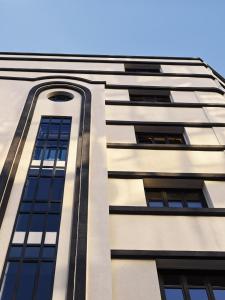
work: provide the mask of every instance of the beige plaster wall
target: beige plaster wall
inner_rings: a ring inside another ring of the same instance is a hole
[[[218,103],[225,104],[225,96],[215,92],[209,92],[197,91],[195,92],[194,92],[197,98],[200,103]]]
[[[165,73],[175,73],[192,74],[212,74],[212,71],[204,66],[200,66],[182,65],[161,65],[162,72]]]
[[[31,68],[38,69],[50,69],[71,70],[82,70],[115,71],[124,71],[124,64],[120,63],[121,64],[109,63],[96,63],[74,62],[66,62],[44,61],[20,61],[12,60],[14,61],[6,60],[0,60],[0,68],[24,68],[33,69]]]
[[[209,199],[211,202],[213,207],[216,208],[225,208],[225,196],[224,198],[225,192],[225,182],[223,181],[205,181],[204,184],[206,192],[207,190],[206,197],[208,194]]]
[[[210,122],[220,123],[224,123],[225,121],[225,107],[205,107],[203,108]]]
[[[107,142],[110,143],[136,143],[136,140],[134,126],[124,126],[112,125],[108,125],[106,126]]]
[[[223,90],[221,86],[217,82],[212,79],[208,78],[203,78],[181,77],[173,77],[151,76],[146,76],[112,75],[88,74],[82,74],[76,73],[77,74],[66,73],[37,72],[22,72],[4,71],[0,71],[1,76],[10,76],[14,77],[20,75],[21,77],[38,78],[48,76],[65,76],[74,77],[74,79],[78,78],[82,78],[87,79],[93,81],[98,81],[105,82],[108,84],[117,85],[142,86],[146,87],[147,86],[153,86],[158,87],[162,86],[175,87],[207,87],[218,88],[221,90]]]
[[[126,260],[112,259],[112,274],[113,278],[112,282],[113,290],[113,300],[145,300],[150,299],[159,300],[161,299],[158,278],[156,266],[155,261],[151,260]]]
[[[87,261],[87,288],[86,292],[87,300],[97,300],[101,299],[108,300],[112,300],[112,287],[111,264],[110,244],[109,235],[109,210],[107,198],[107,181],[108,179],[106,157],[106,136],[104,86],[103,85],[93,86],[92,88],[91,133],[90,164],[89,185],[89,197],[88,220],[88,238]]]
[[[129,94],[128,90],[124,89],[105,89],[105,100],[116,100],[125,101],[129,101]]]
[[[130,121],[157,122],[193,122],[200,123],[198,122],[208,123],[206,116],[202,108],[195,108],[173,107],[145,107],[145,109],[141,106],[126,106],[106,105],[106,120]],[[225,124],[225,117],[223,121]]]
[[[109,178],[107,184],[107,195],[108,201],[110,205],[127,206],[146,206],[146,200],[144,190],[143,180],[141,179],[115,179]]]
[[[108,171],[125,171],[148,172],[158,172],[181,173],[225,173],[225,156],[223,151],[189,151],[167,150],[131,149],[107,149],[108,165]]]
[[[187,135],[189,142],[192,145],[219,145],[219,142],[217,138],[213,129],[212,128],[190,127],[185,127],[185,131]],[[225,126],[224,128],[224,133],[225,131]]]
[[[213,129],[218,140],[221,145],[225,145],[225,127],[213,127]]]
[[[132,215],[110,215],[111,233],[111,249],[138,250],[160,250],[193,251],[225,251],[225,238],[223,234],[225,223],[225,219],[220,217],[175,216]]]
[[[9,80],[0,80],[0,102],[1,106],[0,115],[0,125],[1,123],[0,130],[0,171],[2,168],[4,163],[11,143],[14,135],[26,100],[31,86],[30,82],[17,81]]]
[[[195,93],[191,91],[171,91],[172,101],[172,102],[179,103],[198,103],[198,100]]]

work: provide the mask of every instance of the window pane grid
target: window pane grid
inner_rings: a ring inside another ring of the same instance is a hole
[[[153,133],[149,132],[149,133],[140,132],[136,132],[136,136],[137,140],[138,143],[157,144],[185,144],[185,140],[184,139],[183,134],[179,134],[169,133],[165,134],[161,133]]]
[[[12,281],[15,282],[13,298],[18,299],[51,299],[53,281],[57,249],[59,228],[60,224],[65,175],[71,123],[71,118],[62,117],[42,117],[36,140],[28,173],[21,199],[15,224],[7,256],[5,267],[5,272],[1,281],[1,292],[7,300],[11,291],[7,287]],[[23,241],[19,242],[14,242],[13,237],[19,232],[23,234]],[[12,274],[7,272],[12,263],[19,268]],[[44,166],[44,160],[52,160],[54,164],[49,167]],[[33,158],[40,161],[39,166],[32,166]],[[63,166],[57,167],[57,159],[65,162]],[[31,282],[28,289],[25,289],[25,279]],[[39,287],[45,287],[45,290],[40,291]],[[48,281],[43,279],[48,278]]]
[[[197,190],[198,189],[167,189],[149,188],[145,188],[146,199],[148,207],[155,207],[178,208],[202,208],[207,207],[202,190],[201,189]]]
[[[181,299],[186,300],[221,300],[225,299],[225,288],[224,275],[215,271],[209,271],[210,277],[205,276],[206,271],[200,272],[197,271],[193,272],[187,271],[189,272],[182,271],[178,272],[173,270],[171,274],[173,277],[175,271],[178,281],[171,284],[166,284],[165,275],[168,279],[168,271],[166,271],[159,273],[159,278],[161,294],[163,300],[174,300],[172,299],[179,300]],[[212,282],[217,280],[223,280],[224,284],[212,284]],[[191,281],[199,281],[199,284],[190,284]]]

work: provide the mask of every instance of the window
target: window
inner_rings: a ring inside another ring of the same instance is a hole
[[[171,103],[170,91],[166,90],[157,90],[139,89],[129,89],[129,94],[131,103],[132,102],[139,102],[158,103]]]
[[[47,300],[51,300],[57,247],[57,238],[60,226],[61,210],[63,198],[66,164],[69,141],[71,122],[71,118],[63,117],[42,117],[39,129],[30,166],[24,187],[23,194],[21,199],[14,230],[9,247],[2,282],[0,294],[2,295],[1,299],[13,299],[22,300],[26,299]],[[51,167],[43,167],[44,160],[50,160],[55,163]],[[40,167],[32,166],[33,160],[40,160]],[[57,167],[57,160],[64,161],[63,167]]]
[[[141,73],[146,74],[157,73],[161,73],[160,65],[158,64],[139,63],[138,63],[126,63],[125,66],[125,71],[128,72]]]
[[[51,93],[48,95],[48,99],[55,102],[64,102],[72,100],[74,98],[73,94],[66,92],[62,91],[58,91],[56,92]]]
[[[160,126],[135,126],[135,131],[137,142],[137,143],[152,144],[172,144],[176,145],[187,144],[185,143],[184,134],[184,128],[182,127],[178,127],[170,126],[172,127]]]
[[[162,297],[163,300],[225,300],[225,282],[224,271],[180,271],[168,270],[160,271],[159,275]]]
[[[202,190],[203,186],[203,182],[198,180],[173,179],[144,179],[144,184],[147,206],[153,208],[172,208],[170,209],[182,208],[199,209],[207,207],[207,203]]]

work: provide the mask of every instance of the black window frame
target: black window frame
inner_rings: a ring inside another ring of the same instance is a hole
[[[137,144],[142,144],[159,145],[163,147],[165,145],[187,145],[187,141],[185,137],[185,130],[183,126],[164,126],[160,125],[152,126],[146,125],[142,126],[138,125],[134,125],[135,134],[136,138]],[[157,140],[160,140],[165,142],[157,143]]]
[[[160,64],[144,63],[126,63],[124,64],[125,72],[129,73],[146,74],[158,74],[162,73],[161,65]]]
[[[170,91],[171,90],[153,89],[131,89],[127,90],[129,91],[130,102],[141,103],[147,103],[145,104],[154,103],[159,104],[172,103],[171,99],[172,97]]]
[[[177,210],[188,209],[201,210],[209,207],[207,199],[205,196],[203,188],[204,182],[203,180],[189,179],[155,179],[145,178],[143,179],[146,201],[148,209],[155,208],[162,210]],[[176,193],[181,196],[176,199],[170,198],[169,193]],[[194,203],[201,203],[201,207],[192,207],[187,204],[190,203]],[[152,193],[157,193],[160,195],[159,199],[150,198]],[[151,201],[158,202],[162,204],[162,206],[156,206],[150,205]],[[182,206],[171,206],[170,204],[175,202],[179,202]],[[197,194],[198,199],[192,196],[194,198],[190,198],[192,193]]]

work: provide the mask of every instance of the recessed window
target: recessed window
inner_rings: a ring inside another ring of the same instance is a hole
[[[185,143],[184,134],[184,128],[182,127],[178,127],[170,126],[172,127],[164,126],[135,126],[135,131],[137,142],[137,143],[152,144],[187,144]]]
[[[159,275],[162,297],[163,300],[225,300],[225,285],[224,272],[218,271],[184,271],[166,270],[164,271],[160,271]]]
[[[129,93],[130,101],[133,102],[142,103],[140,102],[157,103],[171,103],[171,98],[170,91],[166,90],[158,90],[140,89],[129,89]]]
[[[144,179],[144,184],[147,206],[153,208],[169,208],[173,209],[182,208],[199,209],[207,207],[207,203],[203,193],[202,186],[203,185],[202,181],[197,180],[193,180],[165,179],[154,180],[148,179]]]
[[[55,92],[48,94],[48,99],[55,102],[64,102],[72,100],[74,98],[73,94],[67,92],[61,91],[57,92]]]
[[[127,72],[142,73],[146,74],[157,73],[161,73],[160,65],[158,64],[139,63],[138,63],[126,63],[125,66],[125,71]]]

